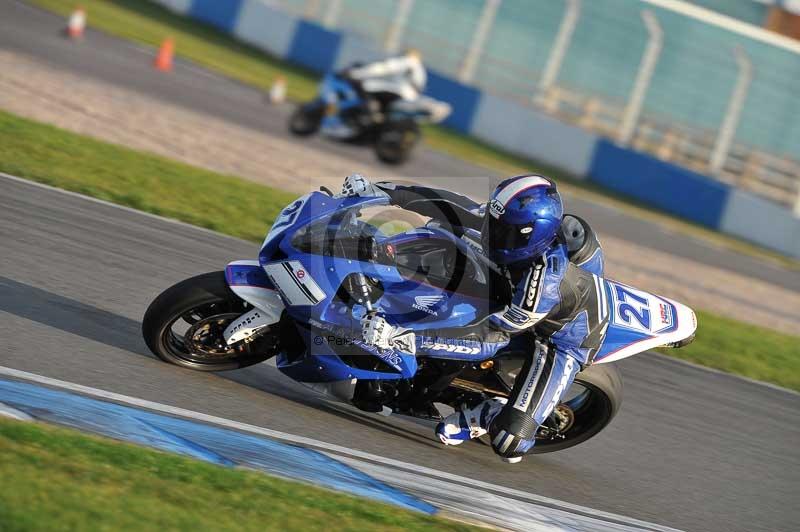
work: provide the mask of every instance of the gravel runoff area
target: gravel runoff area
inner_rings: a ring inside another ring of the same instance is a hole
[[[356,170],[366,175],[392,176],[385,166],[359,164],[357,170],[346,158],[317,151],[309,147],[153,99],[135,92],[65,72],[22,55],[0,50],[0,107],[8,111],[106,141],[157,154],[222,173],[235,175],[270,186],[302,193],[322,185],[338,188],[344,176]],[[607,273],[610,277],[718,314],[790,333],[800,331],[800,293],[788,291],[775,285],[642,247],[630,242],[601,235],[607,260]]]

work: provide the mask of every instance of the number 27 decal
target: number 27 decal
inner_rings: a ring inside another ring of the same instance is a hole
[[[615,320],[618,324],[639,330],[651,331],[651,316],[649,300],[647,298],[637,294],[623,286],[616,284],[612,284],[615,294],[615,299],[617,303]]]

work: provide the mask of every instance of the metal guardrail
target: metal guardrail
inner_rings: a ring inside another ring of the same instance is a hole
[[[409,24],[419,0],[262,0],[295,14],[319,21],[323,26],[354,32],[374,42],[388,53],[398,52],[404,45],[423,49],[428,65],[482,90],[520,101],[565,121],[704,174],[731,185],[754,193],[793,210],[800,217],[800,159],[737,141],[737,130],[753,80],[757,75],[768,80],[768,85],[784,92],[795,89],[767,69],[754,73],[753,61],[740,46],[726,50],[697,51],[701,54],[690,59],[697,64],[720,69],[728,52],[737,73],[733,79],[722,119],[716,130],[688,123],[646,104],[654,74],[665,48],[665,30],[648,4],[664,4],[662,0],[642,2],[641,21],[625,20],[624,31],[639,31],[647,36],[629,94],[622,98],[570,86],[568,81],[560,79],[560,73],[586,4],[581,0],[563,0],[563,12],[541,69],[530,68],[487,50],[487,42],[504,0],[471,0],[463,4],[464,12],[452,13],[453,23],[474,13],[472,40],[459,40],[448,34],[431,31],[430,27]],[[745,39],[761,30],[749,26],[742,34]],[[767,117],[758,127],[772,127]],[[719,15],[713,14],[713,24],[719,24]],[[684,91],[700,90],[690,84]]]
[[[713,175],[715,179],[761,196],[791,209],[797,207],[800,182],[800,161],[768,153],[741,143],[732,143],[727,150],[724,162]],[[717,132],[696,129],[653,114],[641,117],[630,139],[629,145],[633,148],[707,175],[711,175],[710,163],[717,141]],[[540,108],[549,114],[569,123],[611,138],[617,137],[624,114],[624,105],[560,87],[553,87],[541,102]]]

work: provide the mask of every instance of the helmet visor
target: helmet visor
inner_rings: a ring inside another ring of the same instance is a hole
[[[508,251],[526,247],[529,243],[533,230],[533,224],[528,224],[520,225],[503,223],[487,212],[484,219],[484,223],[482,233],[482,242],[484,250],[489,254],[493,250],[506,250]]]

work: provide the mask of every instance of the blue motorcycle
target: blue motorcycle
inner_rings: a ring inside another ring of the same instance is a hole
[[[369,411],[440,419],[439,409],[472,406],[489,397],[508,397],[525,356],[540,343],[531,332],[515,336],[509,346],[496,353],[486,353],[469,341],[427,340],[428,332],[405,350],[379,349],[361,340],[360,321],[366,312],[380,310],[390,321],[416,332],[472,325],[501,309],[508,296],[508,281],[482,254],[469,233],[429,223],[416,227],[402,227],[384,198],[337,197],[324,189],[306,195],[289,204],[277,217],[261,247],[257,260],[232,261],[224,270],[196,276],[168,288],[152,302],[143,319],[143,337],[154,354],[166,362],[201,371],[233,370],[274,358],[278,370],[293,379]],[[611,317],[604,343],[591,365],[585,366],[548,420],[538,429],[534,454],[569,448],[595,435],[611,421],[620,406],[623,391],[620,375],[612,362],[658,346],[679,346],[694,334],[696,323],[694,312],[678,302],[603,278],[597,278]]]
[[[451,113],[449,104],[424,96],[411,101],[402,99],[389,94],[376,95],[372,98],[359,92],[354,84],[343,73],[329,73],[321,80],[317,97],[310,102],[298,106],[289,118],[288,124],[290,132],[298,136],[308,136],[318,132],[330,138],[341,141],[372,145],[378,158],[388,164],[401,164],[409,158],[413,148],[421,137],[420,124],[441,122]]]

